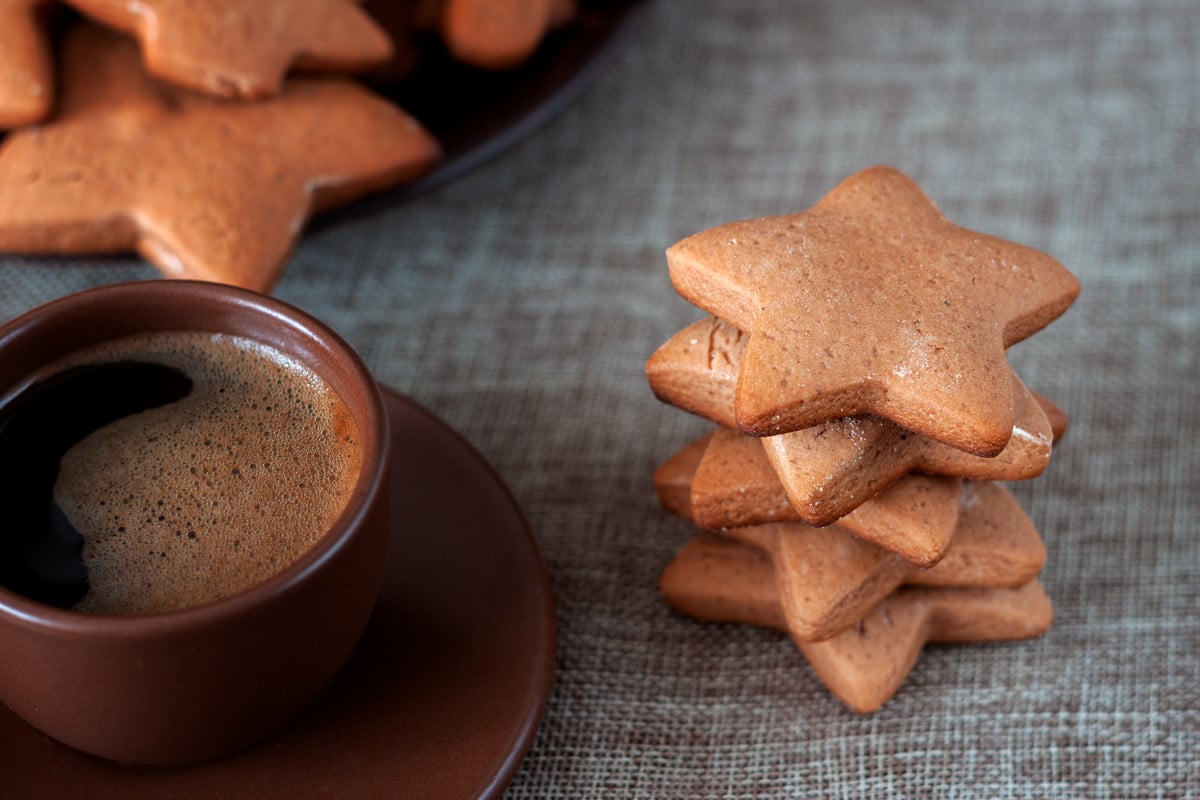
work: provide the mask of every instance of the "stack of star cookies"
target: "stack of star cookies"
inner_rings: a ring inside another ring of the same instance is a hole
[[[1051,603],[1037,581],[1046,552],[1031,521],[1000,482],[1032,478],[1044,472],[1067,419],[1049,400],[1030,391],[1007,364],[1006,348],[1040,330],[1066,310],[1080,290],[1077,280],[1055,260],[1031,249],[958,227],[946,220],[915,184],[893,168],[877,167],[853,175],[807,212],[721,225],[678,242],[667,253],[672,282],[683,297],[712,315],[682,330],[651,356],[645,370],[657,397],[719,426],[670,458],[657,470],[654,481],[663,505],[703,528],[666,567],[659,588],[672,607],[701,620],[750,623],[788,632],[819,678],[844,702],[861,713],[877,709],[898,690],[925,643],[1024,639],[1042,634],[1051,620]]]
[[[0,145],[0,251],[35,253],[86,253],[136,250],[169,276],[214,280],[265,291],[276,281],[301,229],[311,213],[423,175],[439,157],[439,145],[412,117],[346,76],[385,62],[393,52],[389,37],[353,0],[207,0],[187,3],[170,0],[3,0],[0,4],[0,130],[11,129]],[[52,30],[67,27],[54,58]]]

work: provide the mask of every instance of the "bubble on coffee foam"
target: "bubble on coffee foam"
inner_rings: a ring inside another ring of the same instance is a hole
[[[90,593],[74,608],[97,613],[139,613],[171,610],[198,605],[245,590],[275,575],[310,549],[345,507],[362,464],[357,429],[342,401],[317,375],[273,349],[247,339],[214,334],[174,333],[131,337],[71,357],[71,364],[135,359],[183,369],[194,381],[193,393],[178,402],[118,420],[81,441],[64,456],[55,490],[56,501],[83,538]]]

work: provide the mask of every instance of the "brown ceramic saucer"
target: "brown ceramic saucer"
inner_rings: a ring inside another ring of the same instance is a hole
[[[393,535],[385,584],[378,607],[353,657],[332,685],[303,716],[267,742],[236,755],[190,767],[163,769],[125,767],[83,755],[42,735],[0,706],[0,796],[20,800],[75,798],[137,800],[141,798],[240,798],[302,800],[315,797],[378,798],[489,798],[501,795],[528,749],[542,715],[551,684],[555,654],[554,602],[548,574],[525,518],[502,482],[477,452],[452,429],[405,397],[384,389],[393,439]]]

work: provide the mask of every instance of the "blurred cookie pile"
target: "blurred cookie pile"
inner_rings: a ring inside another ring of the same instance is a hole
[[[874,167],[850,177],[807,212],[722,225],[688,237],[667,250],[671,281],[685,299],[712,315],[679,332],[652,355],[645,369],[659,399],[717,423],[716,429],[668,459],[654,474],[662,505],[702,528],[665,569],[659,587],[670,606],[700,620],[767,626],[789,634],[822,683],[859,713],[878,709],[898,690],[927,642],[971,642],[1030,638],[1044,633],[1052,617],[1050,601],[1037,580],[1046,553],[1035,527],[1000,481],[1031,479],[1047,469],[1053,441],[1064,433],[1067,418],[1050,401],[1028,390],[1006,361],[1006,348],[1036,333],[1066,310],[1080,290],[1077,280],[1055,260],[1034,250],[958,227],[947,220],[912,181],[892,168]]]
[[[398,42],[355,0],[206,0],[197,3],[180,0],[0,0],[0,135],[8,131],[0,143],[0,252],[77,254],[137,251],[168,276],[213,280],[267,292],[278,279],[302,229],[311,214],[420,177],[436,165],[442,148],[416,119],[350,76],[409,62],[407,38]],[[574,0],[379,0],[371,5],[405,21],[402,29],[434,31],[462,61],[487,69],[507,69],[531,55],[546,32],[574,15]]]

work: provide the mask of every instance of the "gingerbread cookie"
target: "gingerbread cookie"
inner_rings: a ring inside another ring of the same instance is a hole
[[[1019,480],[1039,476],[1050,462],[1053,429],[1039,403],[1019,379],[1011,376],[1016,421],[1008,445],[993,459],[975,456],[913,433],[877,416],[845,418],[777,436],[758,438],[801,519],[817,526],[835,521],[912,470],[979,480]],[[709,317],[683,329],[655,352],[647,362],[646,373],[653,391],[664,401],[732,428],[734,424],[734,393],[746,351],[747,337],[727,322]]]
[[[1026,387],[1013,375],[1015,422],[1010,442],[994,459],[975,456],[902,429],[878,417],[852,418],[824,424],[819,432],[804,431],[759,439],[766,456],[779,477],[789,497],[807,518],[823,522],[856,507],[856,503],[914,471],[979,480],[1023,480],[1039,476],[1048,466],[1052,451],[1053,433],[1047,417]],[[820,459],[836,460],[841,457],[841,469],[831,468]]]
[[[944,588],[906,587],[891,594],[862,619],[832,639],[819,642],[795,641],[799,650],[809,662],[818,678],[841,700],[860,714],[877,710],[896,693],[914,666],[925,642],[959,643],[1033,638],[1044,633],[1052,619],[1052,606],[1043,589],[1035,580],[1017,588]],[[685,546],[663,573],[659,588],[670,605],[685,614],[707,621],[747,623],[791,633],[773,578],[770,558],[755,548],[711,534],[700,534]]]
[[[392,51],[388,36],[353,0],[274,0],[270,2],[239,0],[206,0],[186,3],[179,0],[65,0],[80,11],[140,40],[147,70],[163,80],[211,94],[252,98],[278,94],[289,68],[342,72],[361,71],[386,62]]]
[[[1030,392],[1045,414],[1052,430],[1053,444],[1058,445],[1064,437],[1070,421],[1065,411],[1042,394],[1035,392]]]
[[[982,456],[997,456],[1012,437],[1014,416],[1012,375],[1004,349],[1036,332],[1062,314],[1079,292],[1079,282],[1055,260],[1032,249],[958,227],[947,220],[912,181],[894,169],[877,166],[850,177],[807,212],[726,224],[688,237],[667,250],[671,280],[684,299],[729,322],[749,336],[736,388],[735,413],[738,427],[751,435],[772,436],[851,416],[876,415],[955,448]]]
[[[770,554],[756,547],[710,532],[700,532],[681,549],[663,571],[659,584],[660,591],[667,603],[680,612],[706,622],[750,623],[787,632],[787,621],[781,607]]]
[[[471,65],[488,69],[507,69],[522,63],[532,55],[548,31],[569,21],[576,13],[575,0],[446,0],[442,20],[442,36],[449,50],[456,58]]]
[[[16,131],[0,144],[0,250],[35,253],[94,253],[136,249],[167,275],[225,282],[266,292],[279,276],[300,231],[311,213],[424,174],[438,157],[438,144],[408,115],[349,80],[299,79],[288,82],[281,96],[253,104],[216,100],[155,82],[144,73],[132,42],[86,25],[72,30],[63,46],[61,111],[41,129]]]
[[[719,429],[686,447],[656,470],[655,483],[664,506],[705,528],[719,529],[777,522],[801,522],[756,439],[727,429]],[[943,558],[958,521],[961,480],[957,478],[909,474],[838,521],[839,525],[855,535],[921,566],[930,566]]]
[[[815,641],[832,637],[862,617],[884,597],[901,585],[1013,587],[1035,579],[1045,561],[1045,550],[1035,528],[1012,497],[996,483],[965,483],[958,523],[946,555],[934,566],[925,570],[858,537],[839,524],[819,529],[799,523],[779,523],[731,529],[724,534],[769,553],[775,568],[775,581],[789,629],[798,640]]]
[[[656,470],[653,477],[654,486],[660,502],[664,508],[687,519],[694,519],[691,504],[692,485],[696,471],[713,437],[712,432],[686,445],[660,465]],[[762,522],[773,521],[771,518]]]
[[[44,17],[49,6],[49,0],[0,0],[0,130],[20,127],[40,122],[50,114],[54,104],[53,69]]]

